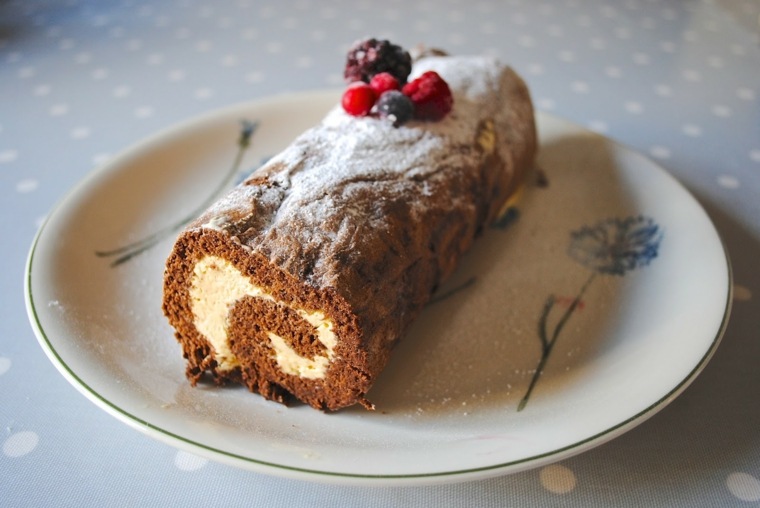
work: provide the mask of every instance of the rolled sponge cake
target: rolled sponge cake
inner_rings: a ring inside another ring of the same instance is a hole
[[[454,97],[453,111],[439,122],[412,121],[399,127],[377,117],[352,117],[336,106],[318,126],[309,130],[209,208],[179,235],[165,267],[163,310],[175,331],[187,362],[186,375],[193,385],[207,373],[217,384],[240,383],[269,399],[285,403],[297,399],[319,409],[335,410],[356,404],[373,407],[365,396],[389,360],[391,350],[487,224],[496,218],[532,163],[537,144],[532,104],[527,86],[512,69],[489,57],[441,57],[424,58],[415,63],[412,77],[433,69],[447,81]]]

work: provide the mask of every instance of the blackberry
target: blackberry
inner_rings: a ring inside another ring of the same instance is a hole
[[[383,93],[378,100],[375,106],[378,115],[382,118],[387,118],[393,121],[393,126],[398,127],[413,118],[415,109],[411,99],[398,90],[391,90]]]
[[[411,71],[412,63],[410,54],[398,45],[393,44],[389,41],[372,38],[355,43],[348,52],[344,74],[346,82],[363,81],[368,83],[374,75],[383,72],[387,72],[394,76],[401,85],[405,84]]]

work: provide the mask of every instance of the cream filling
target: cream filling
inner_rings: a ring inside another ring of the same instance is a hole
[[[228,335],[229,315],[236,302],[247,296],[269,300],[283,306],[293,308],[285,303],[276,299],[261,287],[253,284],[245,275],[228,261],[217,256],[206,256],[196,263],[194,268],[189,291],[195,327],[208,341],[213,347],[218,370],[230,370],[240,365],[238,360],[230,348]],[[332,323],[321,311],[309,312],[303,309],[294,308],[295,312],[313,327],[317,338],[326,348],[326,355],[318,355],[313,358],[307,358],[300,355],[290,346],[286,340],[270,331],[266,332],[277,364],[284,373],[310,379],[319,379],[324,377],[333,358],[337,340]]]
[[[494,151],[496,144],[496,134],[493,120],[489,119],[480,124],[478,131],[476,141],[483,151],[489,154]]]

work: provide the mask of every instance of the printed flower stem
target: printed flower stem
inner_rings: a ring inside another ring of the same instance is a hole
[[[207,198],[191,212],[178,221],[165,227],[138,241],[110,250],[94,252],[99,257],[106,257],[119,256],[111,262],[110,266],[117,266],[126,262],[154,246],[167,236],[179,230],[195,218],[213,203],[221,192],[229,186],[238,172],[244,155],[251,143],[251,139],[258,126],[258,122],[243,121],[240,136],[238,140],[238,149],[230,169],[226,176]]]
[[[548,316],[556,301],[554,295],[549,295],[545,303],[539,322],[539,328],[538,332],[542,347],[542,352],[541,357],[531,380],[531,382],[525,394],[518,405],[517,412],[522,411],[526,406],[533,390],[539,378],[542,374],[552,350],[563,328],[582,300],[584,294],[597,275],[597,272],[592,272],[583,285],[580,290],[558,322],[550,338],[548,338],[547,329]]]
[[[612,218],[603,220],[592,226],[585,225],[579,229],[571,232],[568,255],[592,272],[574,299],[559,320],[550,337],[547,331],[548,317],[556,302],[554,295],[550,295],[546,301],[538,323],[538,333],[542,348],[541,357],[529,386],[517,409],[521,411],[525,408],[533,390],[544,369],[553,348],[564,326],[580,304],[586,291],[597,275],[622,276],[635,269],[649,265],[658,255],[663,234],[658,224],[651,218],[641,215],[622,218]]]

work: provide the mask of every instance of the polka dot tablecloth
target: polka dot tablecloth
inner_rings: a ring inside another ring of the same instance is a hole
[[[760,3],[753,0],[672,1],[632,0],[487,1],[483,0],[401,1],[330,1],[196,0],[32,1],[10,0],[0,3],[0,217],[7,257],[0,278],[0,481],[3,506],[162,506],[217,505],[252,506],[756,506],[760,505],[760,148]],[[598,448],[542,468],[478,482],[410,488],[371,488],[322,485],[261,475],[221,465],[146,438],[95,407],[64,380],[45,357],[25,316],[22,282],[26,257],[35,233],[49,211],[83,177],[127,147],[157,131],[219,107],[284,92],[337,87],[342,81],[340,62],[349,43],[367,35],[387,37],[409,48],[421,42],[457,53],[491,53],[512,64],[528,81],[538,108],[573,121],[638,150],[660,163],[697,197],[715,223],[729,252],[735,280],[732,315],[723,341],[707,368],[677,400],[639,427]]]

